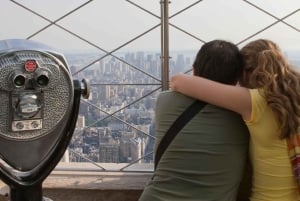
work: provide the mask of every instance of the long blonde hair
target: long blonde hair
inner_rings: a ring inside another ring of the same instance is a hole
[[[272,41],[263,39],[259,39],[248,44],[241,49],[241,53],[243,58],[245,71],[248,71],[248,78],[243,77],[241,83],[247,87],[252,88],[262,88],[268,104],[276,115],[281,127],[282,132],[281,133],[280,138],[286,138],[293,134],[297,133],[298,128],[300,124],[300,73],[298,72],[290,65],[278,46]]]

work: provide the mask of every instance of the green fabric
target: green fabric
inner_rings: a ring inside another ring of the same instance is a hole
[[[241,180],[244,166],[248,151],[248,130],[240,116],[230,111],[219,108],[208,104],[179,133],[167,149],[160,161],[154,174],[154,178],[145,188],[139,200],[142,201],[230,201],[235,201],[239,184]],[[156,137],[155,150],[159,142],[170,126],[175,120],[194,100],[176,92],[164,92],[159,95],[156,105],[155,121]]]

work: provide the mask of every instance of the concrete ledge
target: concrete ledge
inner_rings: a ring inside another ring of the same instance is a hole
[[[75,189],[77,190],[71,189],[58,189],[54,188],[50,189],[46,188],[43,193],[47,198],[49,198],[54,201],[137,201],[140,196],[142,192],[142,190],[85,190]],[[0,201],[8,201],[8,197],[2,196],[0,196]]]
[[[44,189],[44,195],[49,198],[50,198],[54,201],[137,201],[140,196],[142,192],[142,190],[82,190],[76,189],[78,190],[70,189]]]
[[[105,171],[102,170],[90,163],[60,163],[56,168],[43,182],[43,191],[44,196],[48,197],[54,201],[137,201],[145,185],[150,179],[152,175],[151,167],[145,169],[142,164],[138,167],[131,167],[131,170],[119,171],[125,164],[102,164],[101,166],[105,168]],[[4,191],[9,191],[9,188],[5,188],[6,184],[0,181],[0,188]],[[4,196],[0,196],[0,201],[6,201],[9,199]]]
[[[73,164],[65,163],[60,163],[57,167],[45,180],[43,183],[43,195],[55,201],[137,201],[143,190],[143,189],[152,176],[152,166],[141,164],[135,166],[131,166],[125,171],[119,171],[125,164],[100,164],[106,170],[104,171],[90,163],[77,163]],[[240,201],[248,201],[249,191],[251,184],[251,174],[245,174],[246,176],[243,180],[237,200]],[[0,196],[0,201],[8,201],[8,198],[4,196]],[[5,190],[5,184],[0,181],[0,189]],[[9,190],[7,187],[5,191]]]
[[[150,179],[153,173],[131,173],[109,172],[59,172],[55,171],[43,182],[43,188],[48,188],[71,189],[82,189],[89,190],[87,189],[109,190],[142,190],[146,184]]]

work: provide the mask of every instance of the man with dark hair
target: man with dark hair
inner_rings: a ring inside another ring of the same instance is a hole
[[[176,136],[163,154],[154,173],[153,178],[145,188],[139,200],[142,201],[235,201],[237,196],[238,190],[243,174],[248,151],[248,130],[240,116],[234,112],[220,108],[210,104],[206,104],[199,113],[196,114]],[[214,40],[203,45],[199,51],[193,65],[194,75],[205,77],[209,79],[223,83],[235,85],[242,71],[241,57],[238,48],[232,43],[222,40]],[[170,126],[185,109],[192,104],[195,100],[176,92],[168,91],[160,94],[157,100],[155,113],[156,135],[155,150],[157,150],[158,145]]]

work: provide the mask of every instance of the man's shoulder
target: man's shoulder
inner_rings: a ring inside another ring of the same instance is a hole
[[[194,99],[178,92],[167,90],[169,91],[164,91],[159,94],[158,99],[163,99],[184,100],[190,101],[194,100]]]
[[[156,108],[160,110],[160,109],[165,110],[166,108],[170,109],[171,108],[185,108],[186,106],[191,104],[194,100],[193,98],[189,97],[177,92],[171,91],[163,91],[158,95],[156,103]]]

